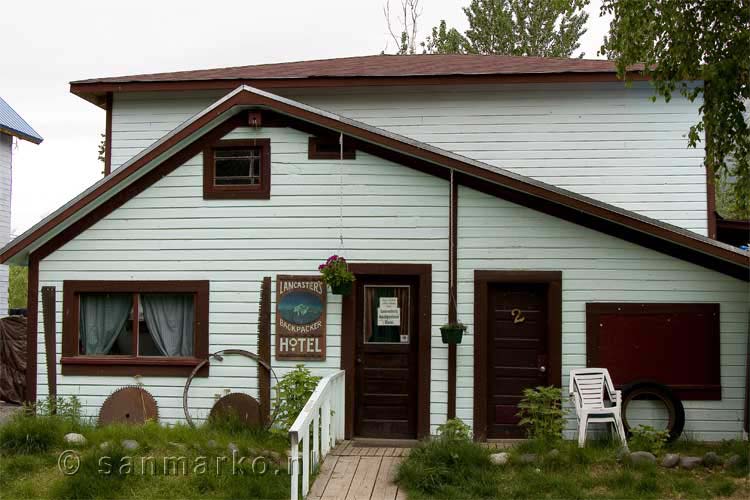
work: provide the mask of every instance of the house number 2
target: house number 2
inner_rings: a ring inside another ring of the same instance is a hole
[[[516,308],[517,309],[512,309],[511,314],[514,319],[513,323],[515,324],[524,322],[525,320],[526,319],[521,310]]]

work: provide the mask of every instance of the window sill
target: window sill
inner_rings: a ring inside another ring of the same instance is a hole
[[[202,360],[195,358],[136,358],[124,356],[78,356],[74,357],[61,357],[62,375],[128,376],[188,376]],[[207,377],[209,373],[209,364],[207,364],[197,372],[196,377]]]

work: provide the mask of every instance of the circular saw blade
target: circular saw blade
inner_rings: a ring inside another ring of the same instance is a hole
[[[142,424],[149,420],[158,421],[159,417],[158,407],[156,401],[150,393],[141,387],[135,386],[128,386],[117,389],[104,401],[99,413],[99,424],[103,425],[115,423],[136,424]]]
[[[261,427],[261,417],[259,403],[255,398],[243,393],[231,393],[222,397],[215,403],[210,412],[209,419],[219,419],[223,417],[235,417],[249,427]]]

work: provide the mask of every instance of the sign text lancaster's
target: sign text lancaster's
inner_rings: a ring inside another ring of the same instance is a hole
[[[326,287],[320,276],[292,276],[278,275],[276,286],[277,294],[276,307],[276,358],[292,360],[325,360],[326,334]]]

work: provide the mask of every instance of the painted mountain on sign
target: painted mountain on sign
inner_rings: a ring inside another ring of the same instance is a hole
[[[302,291],[295,291],[286,294],[281,298],[278,307],[279,313],[284,320],[290,323],[301,325],[305,325],[314,322],[320,318],[323,310],[323,305],[319,296],[310,292]]]

